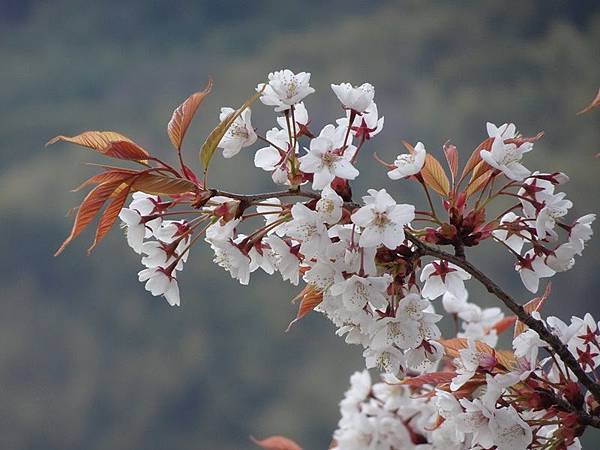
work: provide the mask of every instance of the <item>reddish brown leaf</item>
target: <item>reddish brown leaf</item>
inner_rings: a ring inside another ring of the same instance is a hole
[[[492,141],[492,137],[485,140],[474,150],[466,164],[461,175],[461,179],[465,178],[477,165],[481,160],[480,152],[484,149],[489,150],[491,147]]]
[[[588,112],[597,107],[600,106],[600,88],[597,93],[596,96],[589,105],[577,113],[578,115],[581,114]]]
[[[448,196],[450,188],[449,180],[446,174],[438,160],[429,154],[427,154],[424,166],[421,172],[423,178],[428,186],[438,193],[444,196]]]
[[[301,299],[299,306],[297,314],[294,320],[290,322],[286,331],[287,333],[291,328],[292,326],[306,315],[322,302],[323,298],[323,293],[311,285],[307,285],[294,299],[293,302]]]
[[[137,177],[131,187],[131,191],[141,191],[148,194],[157,195],[163,194],[167,195],[180,194],[191,192],[195,192],[197,189],[196,185],[192,182],[183,178],[176,178],[167,176],[148,173],[144,173]]]
[[[198,108],[211,91],[213,83],[212,79],[209,79],[206,87],[201,91],[196,92],[191,95],[180,105],[175,109],[169,122],[167,128],[168,134],[171,141],[176,150],[180,152],[184,137],[191,122]]]
[[[497,351],[488,345],[480,341],[476,341],[476,348],[478,352],[484,353],[490,355],[495,355],[497,362],[506,368],[509,369],[514,366],[516,360],[512,352],[508,351]],[[459,351],[468,347],[468,340],[464,338],[455,338],[442,340],[440,342],[444,347],[446,356],[450,358],[455,358],[459,356]]]
[[[86,131],[78,135],[71,137],[59,135],[49,141],[46,146],[53,144],[60,141],[71,143],[99,151],[107,147],[111,142],[123,141],[132,142],[129,138],[116,132],[110,131]]]
[[[488,171],[478,176],[470,181],[465,190],[465,193],[467,198],[481,190],[488,182],[493,173],[494,172]],[[475,169],[476,172],[479,169]],[[480,164],[484,162],[482,161]]]
[[[541,297],[537,297],[531,300],[524,305],[523,306],[524,311],[530,315],[534,312],[540,311],[548,299],[552,289],[550,281],[546,286],[544,293]],[[522,322],[518,320],[515,324],[514,337],[518,336],[520,334],[529,328]]]
[[[143,161],[147,159],[149,155],[145,150],[133,142],[127,141],[114,141],[104,148],[98,151],[104,155],[119,159],[137,161]]]
[[[90,191],[81,204],[78,210],[71,232],[56,252],[54,256],[58,256],[75,237],[76,237],[88,226],[107,200],[115,190],[122,184],[121,179],[100,184]]]
[[[125,169],[111,169],[93,176],[89,178],[77,187],[71,191],[76,192],[83,188],[94,184],[98,184],[106,182],[111,181],[123,180],[129,177],[138,173],[139,172],[135,170]]]
[[[302,448],[295,442],[288,438],[281,436],[273,436],[266,438],[262,440],[259,440],[251,436],[251,440],[257,445],[262,448],[268,450],[302,450]]]
[[[440,384],[448,383],[456,376],[456,372],[434,372],[432,373],[427,373],[414,377],[407,378],[400,383],[402,384],[416,387],[420,387],[426,384],[428,384],[436,386]]]
[[[94,240],[91,246],[88,248],[87,252],[89,255],[92,251],[100,242],[112,227],[125,203],[130,192],[131,182],[134,180],[130,178],[129,182],[124,184],[125,185],[112,200],[102,215],[99,221]]]
[[[517,319],[515,315],[510,315],[512,316],[505,317],[497,322],[492,326],[486,329],[486,333],[488,333],[495,329],[497,335],[499,335],[514,325]]]
[[[458,169],[458,150],[453,144],[447,143],[443,147],[443,151],[450,169],[453,183],[457,175]]]

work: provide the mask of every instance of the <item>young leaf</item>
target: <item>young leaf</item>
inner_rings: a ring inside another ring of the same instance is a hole
[[[130,178],[128,183],[116,194],[100,218],[93,243],[87,250],[88,256],[96,246],[104,237],[112,227],[125,203],[130,192],[132,179]]]
[[[54,256],[58,256],[66,247],[74,239],[88,226],[110,196],[122,184],[122,180],[116,180],[103,183],[97,186],[89,192],[82,202],[78,210],[71,232],[56,252]]]
[[[450,189],[450,184],[448,178],[441,165],[438,160],[429,154],[427,154],[424,166],[421,173],[427,185],[440,194],[447,197]]]
[[[540,311],[546,302],[550,295],[552,289],[550,281],[546,286],[544,293],[541,297],[537,297],[531,300],[524,305],[523,306],[524,311],[528,314],[532,314],[534,312]],[[515,324],[514,333],[514,337],[516,337],[529,328],[521,321],[517,321]]]
[[[287,333],[291,328],[292,326],[306,315],[322,302],[323,298],[323,293],[311,285],[307,285],[294,299],[294,301],[301,299],[297,314],[294,320],[290,322],[286,331]]]
[[[133,142],[120,140],[121,141],[114,141],[110,143],[103,149],[99,150],[104,155],[118,159],[136,161],[145,161],[149,156],[148,152]]]
[[[448,383],[456,376],[456,372],[432,372],[413,377],[408,377],[401,382],[401,384],[406,385],[417,387],[421,387],[426,384],[428,384],[436,386],[440,384]]]
[[[95,175],[89,178],[71,191],[76,192],[89,185],[98,184],[110,181],[124,180],[133,175],[139,173],[137,170],[126,169],[110,169],[103,172]]]
[[[586,113],[599,106],[600,106],[600,89],[599,89],[597,94],[593,101],[586,107],[577,113],[577,116],[581,114]]]
[[[189,180],[182,178],[176,178],[162,175],[147,173],[143,173],[136,178],[131,187],[131,191],[141,191],[153,195],[158,195],[163,194],[167,195],[182,194],[190,192],[194,192],[198,189],[195,184]]]
[[[251,436],[251,440],[257,445],[262,448],[268,450],[302,450],[302,448],[296,443],[290,439],[286,438],[282,436],[273,436],[266,438],[262,440],[259,440]]]
[[[219,143],[229,128],[242,113],[246,109],[254,103],[259,98],[266,87],[266,83],[262,89],[258,91],[251,97],[237,110],[226,117],[209,135],[203,144],[200,151],[199,158],[205,173],[207,172],[210,162]]]
[[[484,187],[492,175],[492,171],[489,171],[478,177],[470,181],[465,190],[466,196],[469,197],[477,192]]]
[[[212,79],[209,79],[206,87],[201,91],[196,92],[191,95],[180,105],[175,109],[167,126],[167,131],[170,139],[175,149],[180,152],[184,137],[191,122],[198,108],[211,91],[213,84]]]
[[[60,141],[71,143],[99,151],[100,151],[109,146],[110,143],[120,141],[132,142],[129,138],[116,132],[110,131],[86,131],[73,137],[59,135],[47,142],[46,147]]]
[[[443,151],[450,169],[453,183],[457,175],[458,169],[458,151],[455,145],[446,142],[443,147]]]
[[[492,142],[492,137],[485,140],[474,150],[466,164],[461,175],[461,180],[465,178],[468,173],[472,171],[479,162],[482,161],[480,154],[481,150],[485,149],[490,150]]]

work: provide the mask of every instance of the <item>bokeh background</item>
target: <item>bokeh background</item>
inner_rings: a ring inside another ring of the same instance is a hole
[[[93,153],[62,144],[44,150],[44,143],[56,134],[73,134],[90,129],[119,131],[167,158],[173,158],[165,129],[173,108],[213,76],[216,88],[198,113],[186,140],[185,157],[197,168],[197,152],[207,132],[216,125],[220,106],[240,104],[269,71],[281,68],[310,71],[316,92],[306,100],[316,129],[341,114],[329,82],[372,82],[376,87],[376,100],[387,123],[381,135],[366,147],[365,156],[374,151],[389,161],[400,151],[399,139],[422,140],[430,151],[439,152],[442,143],[450,138],[466,156],[485,136],[485,122],[514,121],[527,136],[545,130],[546,136],[526,158],[529,168],[566,171],[573,179],[564,189],[576,201],[572,217],[598,211],[598,160],[593,157],[600,149],[600,111],[576,117],[575,113],[590,102],[600,84],[600,3],[594,0],[426,1],[341,0],[267,1],[156,1],[0,0],[0,299],[0,449],[251,449],[248,435],[288,434],[309,449],[325,449],[338,419],[337,407],[351,372],[363,366],[359,348],[346,345],[334,335],[331,324],[318,315],[308,317],[289,333],[283,332],[296,311],[289,301],[295,292],[277,278],[254,274],[252,285],[244,289],[213,264],[207,247],[197,247],[181,277],[183,307],[175,309],[146,293],[135,277],[141,263],[115,229],[91,257],[84,256],[91,234],[87,233],[58,258],[51,256],[70,228],[72,218],[64,215],[82,196],[68,191],[95,170],[82,163],[100,161]],[[565,318],[588,311],[599,315],[598,242],[594,240],[573,271],[557,276],[547,311]],[[247,150],[232,160],[214,159],[211,181],[222,187],[248,193],[270,188],[270,179],[252,165],[253,152]],[[488,244],[472,250],[472,256],[523,302],[529,298],[503,249]],[[369,186],[388,188],[398,200],[421,201],[409,183],[390,182],[367,156],[359,163],[363,175],[354,192]],[[260,129],[272,126],[272,109],[256,104],[253,116]],[[590,432],[584,440],[586,449],[599,448],[599,433]],[[486,305],[494,303],[473,283],[473,298]]]

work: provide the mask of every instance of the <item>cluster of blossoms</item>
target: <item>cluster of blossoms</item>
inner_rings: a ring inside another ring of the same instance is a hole
[[[358,157],[365,144],[382,130],[385,118],[379,117],[373,85],[331,84],[331,88],[344,110],[344,116],[314,132],[304,100],[315,91],[310,85],[310,74],[283,70],[269,74],[267,83],[258,84],[255,97],[239,108],[222,107],[219,117],[221,123],[208,138],[200,155],[206,170],[217,147],[227,159],[260,142],[253,163],[284,190],[261,194],[235,194],[207,187],[181,159],[181,141],[193,113],[208,91],[195,94],[175,111],[168,130],[180,158],[179,171],[120,136],[95,136],[92,144],[80,136],[61,139],[94,148],[109,156],[141,162],[145,170],[111,169],[87,183],[110,184],[123,205],[130,190],[135,192],[128,208],[117,208],[132,249],[143,256],[139,278],[153,295],[163,295],[171,306],[180,304],[176,273],[182,269],[192,246],[202,237],[214,252],[214,262],[245,286],[255,270],[279,275],[296,287],[303,280],[297,321],[314,309],[327,317],[348,343],[362,346],[366,369],[378,368],[385,382],[372,385],[369,372],[356,373],[341,405],[342,415],[332,448],[397,450],[576,449],[582,430],[593,422],[599,410],[600,392],[583,391],[580,383],[595,382],[600,353],[598,325],[589,315],[566,324],[553,316],[543,320],[538,312],[547,295],[529,302],[524,309],[511,308],[518,316],[507,316],[497,307],[483,308],[470,301],[465,283],[475,277],[493,292],[499,292],[466,261],[465,250],[488,240],[498,242],[515,256],[516,268],[526,289],[535,293],[539,288],[539,280],[570,269],[592,235],[593,213],[568,223],[565,218],[573,204],[555,189],[569,179],[562,173],[531,172],[520,162],[542,135],[528,138],[518,134],[514,124],[487,125],[487,138],[475,149],[459,175],[457,148],[447,142],[442,149],[451,177],[420,141],[390,163],[377,158],[391,180],[405,179],[421,184],[427,199],[427,209],[397,202],[386,189],[371,189],[355,204],[349,182],[359,177]],[[250,104],[257,99],[275,109],[277,125],[263,134],[252,126]],[[445,314],[455,320],[456,337],[443,340],[438,324]],[[499,335],[514,325],[513,351],[496,350]],[[497,199],[508,201],[510,206],[499,213],[493,209]],[[499,297],[510,308],[512,300],[503,293]],[[67,242],[78,233],[77,223]],[[439,250],[447,245],[453,252]]]

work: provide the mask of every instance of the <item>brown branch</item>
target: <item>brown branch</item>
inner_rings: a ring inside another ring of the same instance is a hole
[[[573,355],[557,336],[548,330],[546,326],[541,320],[537,320],[525,311],[522,306],[518,303],[492,280],[465,259],[456,256],[428,245],[409,232],[406,232],[406,238],[418,247],[422,254],[436,257],[451,262],[464,270],[484,285],[488,291],[502,301],[506,307],[510,309],[518,318],[522,322],[531,329],[537,332],[541,339],[545,341],[573,373],[581,384],[585,386],[592,394],[596,401],[600,402],[600,385],[594,382],[585,372],[581,367]]]
[[[298,189],[292,189],[285,191],[279,191],[256,194],[240,194],[223,191],[211,188],[212,196],[223,196],[250,203],[271,198],[292,197],[304,197],[316,199],[320,198],[319,194],[301,191]]]

